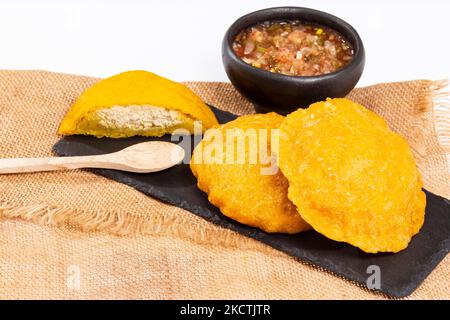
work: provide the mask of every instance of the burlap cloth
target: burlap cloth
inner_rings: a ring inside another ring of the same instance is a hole
[[[132,299],[147,298],[170,299],[244,299],[363,298],[387,298],[380,294],[375,294],[346,280],[290,257],[256,241],[209,223],[184,210],[164,204],[140,193],[132,188],[82,170],[74,171],[0,176],[0,298],[83,298]],[[379,85],[354,90],[349,96],[383,116],[394,130],[406,137],[411,145],[427,189],[437,194],[450,198],[448,155],[450,150],[450,115],[447,97],[443,90],[446,83],[423,80]],[[51,156],[52,145],[58,140],[57,127],[68,108],[82,91],[99,79],[38,71],[0,71],[0,157],[26,157]],[[251,113],[252,107],[227,83],[188,83],[190,87],[212,105],[240,114]],[[450,260],[448,256],[409,298],[450,298]]]

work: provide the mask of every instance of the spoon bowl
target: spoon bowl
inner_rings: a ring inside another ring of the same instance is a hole
[[[169,168],[179,163],[184,159],[185,153],[183,148],[178,145],[169,142],[155,141],[145,142],[136,144],[109,155],[111,157],[111,161],[117,161],[117,165],[123,166],[120,170],[139,173],[147,173],[159,171]]]

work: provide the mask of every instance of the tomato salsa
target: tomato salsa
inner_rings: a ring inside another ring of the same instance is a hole
[[[348,41],[336,31],[322,26],[303,23],[297,20],[291,21],[267,21],[242,30],[235,38],[233,44],[233,50],[243,61],[255,67],[277,73],[294,76],[315,76],[330,73],[338,70],[350,62],[354,54],[354,50]]]

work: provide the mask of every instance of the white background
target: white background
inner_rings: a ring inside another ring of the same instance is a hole
[[[227,81],[221,59],[221,40],[228,26],[238,18],[246,13],[262,8],[285,5],[304,6],[326,11],[344,19],[357,29],[366,47],[367,59],[365,71],[359,85],[420,78],[438,79],[450,77],[450,1],[440,0],[406,1],[320,0],[306,1],[232,0],[210,1],[192,0],[188,1],[174,0],[157,1],[129,0],[89,1],[85,0],[63,1],[40,1],[0,0],[0,69],[39,69],[103,77],[130,69],[145,69],[179,81],[194,80]]]

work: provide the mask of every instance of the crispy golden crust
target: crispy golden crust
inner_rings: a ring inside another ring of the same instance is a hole
[[[411,239],[420,229],[424,221],[425,196],[421,189],[422,185],[421,178],[406,140],[390,130],[383,119],[367,109],[347,99],[329,99],[325,102],[315,103],[305,110],[299,110],[287,116],[280,128],[280,143],[279,166],[289,182],[289,197],[295,204],[302,217],[317,231],[334,240],[347,242],[367,252],[397,252],[406,248]]]
[[[195,149],[191,162],[191,169],[198,180],[198,187],[208,194],[209,201],[220,209],[223,214],[244,224],[259,228],[267,232],[296,233],[310,228],[301,218],[291,201],[287,197],[288,182],[278,169],[275,174],[261,174],[261,169],[266,166],[260,163],[250,164],[250,152],[249,143],[245,144],[245,150],[239,150],[245,153],[245,163],[225,163],[226,157],[233,153],[232,149],[228,148],[221,154],[217,155],[216,160],[223,161],[223,164],[212,164],[198,163],[204,160],[207,148],[219,143],[218,139],[212,139],[213,129],[207,131],[203,140]],[[226,130],[255,129],[268,129],[267,136],[271,134],[270,129],[277,129],[284,117],[273,113],[268,114],[244,116],[219,127],[224,137]],[[239,152],[235,144],[234,156],[236,156]],[[266,148],[269,155],[271,145]],[[256,151],[259,157],[262,152]]]
[[[204,129],[210,128],[218,123],[216,117],[208,106],[193,92],[183,84],[177,83],[149,72],[137,70],[125,72],[100,81],[85,91],[72,106],[63,120],[59,128],[59,134],[63,135],[84,134],[93,134],[99,136],[124,137],[120,132],[103,132],[100,128],[99,132],[83,132],[83,121],[89,118],[90,114],[98,110],[117,106],[146,105],[165,108],[168,110],[174,110],[178,111],[190,119],[201,121]],[[179,127],[185,128],[192,131],[192,123],[185,123],[187,124]],[[163,130],[155,135],[161,135],[168,132]]]

